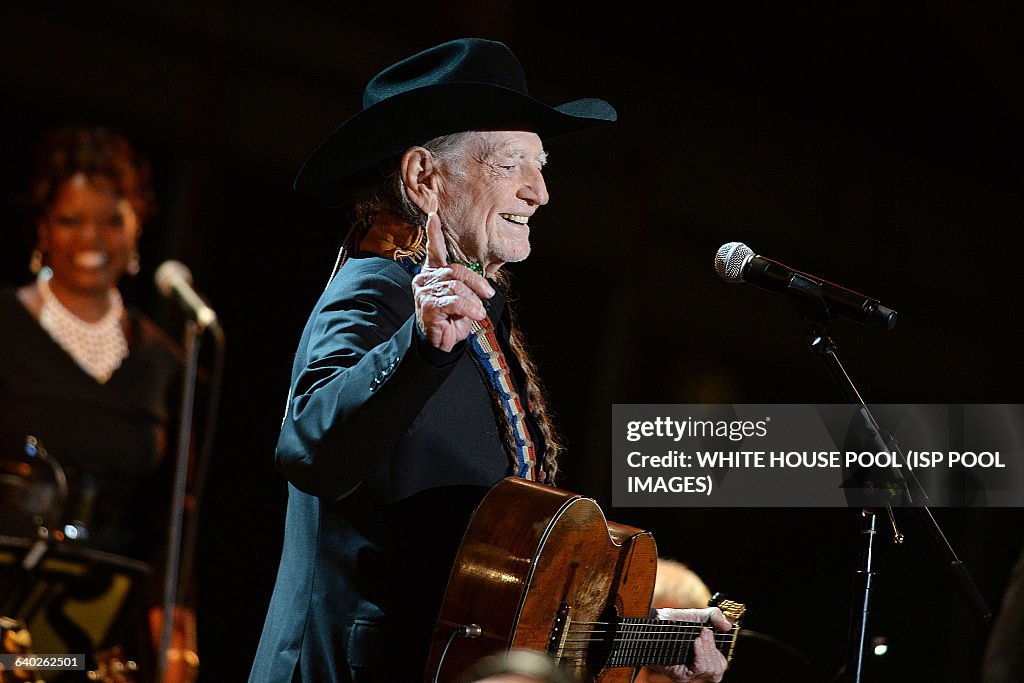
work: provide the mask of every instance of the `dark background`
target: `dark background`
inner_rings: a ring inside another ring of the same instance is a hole
[[[24,214],[19,205],[31,144],[46,127],[65,122],[102,122],[123,130],[154,160],[160,210],[142,241],[143,272],[124,292],[175,335],[181,334],[181,317],[152,287],[152,272],[166,258],[183,260],[223,320],[229,340],[215,451],[203,504],[198,563],[202,681],[243,681],[256,646],[280,551],[285,486],[271,464],[295,344],[308,311],[328,277],[346,217],[302,201],[289,188],[295,171],[323,136],[358,109],[365,80],[394,60],[443,40],[468,35],[504,40],[520,56],[536,97],[553,104],[588,95],[606,98],[620,111],[618,124],[549,144],[551,203],[533,220],[534,254],[513,267],[520,315],[569,445],[561,485],[597,498],[611,519],[654,531],[662,553],[690,563],[712,588],[748,604],[747,627],[768,637],[741,642],[731,680],[829,680],[843,662],[859,536],[859,511],[787,509],[627,509],[610,507],[610,422],[612,403],[824,403],[844,400],[823,366],[809,351],[799,320],[784,297],[721,282],[712,269],[713,253],[725,241],[743,241],[759,253],[877,297],[901,315],[890,333],[839,320],[829,330],[846,367],[866,400],[881,403],[1011,403],[1019,401],[1021,317],[1017,231],[1022,227],[1021,161],[1024,90],[1021,5],[1011,3],[822,3],[703,7],[533,2],[382,3],[379,10],[326,2],[94,2],[6,3],[0,8],[0,172],[3,182],[2,281],[24,283],[30,245],[22,240]],[[888,637],[891,653],[869,665],[870,680],[974,681],[989,627],[980,625],[915,518],[897,515],[908,542],[898,548],[882,533],[869,634]],[[1019,509],[939,509],[935,516],[994,611],[1024,536]]]

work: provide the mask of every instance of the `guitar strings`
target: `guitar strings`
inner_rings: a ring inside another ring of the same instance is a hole
[[[654,638],[615,638],[610,641],[606,641],[599,639],[567,639],[564,643],[583,648],[588,647],[597,640],[600,642],[623,643],[653,643],[672,644],[672,641]],[[722,638],[722,639],[716,637],[714,641],[716,645],[724,645],[732,642],[731,639]],[[690,643],[685,644],[688,648]]]
[[[651,634],[633,635],[628,634],[620,635],[615,635],[610,642],[669,642],[663,637],[658,637],[669,635],[674,636],[678,635],[678,632],[656,632]],[[599,632],[601,631],[590,632],[578,631],[571,634],[577,637],[568,637],[562,642],[571,643],[588,643],[597,640],[606,640],[602,635],[615,632]],[[713,637],[715,643],[719,644],[732,642],[733,638],[730,634],[715,634]]]
[[[563,643],[572,645],[568,649],[579,650],[586,649],[595,641],[602,640],[609,642],[604,636],[613,635],[610,644],[630,643],[635,644],[657,643],[662,644],[672,644],[671,641],[665,641],[665,636],[691,635],[695,638],[707,626],[688,622],[674,624],[670,622],[658,623],[655,630],[651,630],[651,624],[617,624],[610,622],[595,621],[587,622],[575,622],[566,630],[567,636]],[[728,632],[713,632],[713,637],[717,648],[732,643],[735,636],[735,629]],[[689,649],[691,643],[686,643],[686,648]]]
[[[705,628],[712,628],[707,624],[698,624],[687,622],[676,624],[669,622],[659,622],[655,624],[633,624],[617,622],[595,621],[572,621],[566,632],[583,631],[609,633],[660,634],[698,633]],[[727,632],[712,631],[716,637],[720,636],[731,637],[736,627]],[[594,627],[608,627],[603,629]]]

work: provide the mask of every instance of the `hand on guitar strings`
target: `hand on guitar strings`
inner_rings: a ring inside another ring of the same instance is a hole
[[[728,665],[725,657],[716,645],[713,630],[705,627],[693,642],[693,657],[689,663],[671,666],[652,666],[648,668],[667,677],[676,683],[720,683]],[[657,619],[698,623],[708,623],[718,631],[728,632],[733,626],[718,607],[708,607],[699,609],[657,608],[656,613]]]

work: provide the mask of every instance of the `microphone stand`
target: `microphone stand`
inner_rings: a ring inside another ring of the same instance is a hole
[[[188,590],[191,583],[194,566],[198,533],[199,505],[202,499],[210,463],[216,429],[217,415],[220,399],[220,392],[224,372],[226,339],[222,326],[218,322],[205,328],[213,335],[215,353],[210,380],[210,387],[207,399],[206,422],[201,446],[198,452],[191,484],[192,499],[195,505],[184,532],[182,543],[183,547],[178,583],[178,591]]]
[[[785,293],[803,320],[811,349],[824,363],[848,402],[859,406],[865,424],[879,449],[898,455],[897,465],[907,462],[898,447],[886,440],[857,389],[836,355],[834,342],[826,335],[831,318],[828,305],[819,288],[801,278],[792,278]],[[856,592],[852,602],[847,657],[844,667],[847,681],[860,683],[863,669],[868,617],[873,586],[874,541],[877,531],[876,508],[864,507],[862,511],[861,546],[855,585]],[[916,503],[903,477],[901,467],[893,467],[893,473],[900,486],[904,503],[910,507],[936,543],[953,571],[957,580],[982,622],[991,621],[992,614],[963,564],[956,555],[927,506],[928,498],[912,471],[908,468],[921,498]],[[904,543],[904,535],[897,529],[891,505],[887,503],[886,509],[894,534],[894,540],[897,545]]]
[[[155,680],[159,683],[164,680],[166,674],[170,647],[172,639],[174,615],[177,598],[178,569],[186,493],[192,418],[198,369],[198,359],[202,329],[195,321],[187,320],[185,324],[185,343],[186,367],[184,375],[176,458],[175,463],[172,501],[170,513],[170,525],[167,543],[167,556],[164,580],[162,628],[160,646],[157,659],[158,668]]]

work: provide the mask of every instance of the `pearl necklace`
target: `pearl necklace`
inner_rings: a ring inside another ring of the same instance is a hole
[[[75,361],[81,368],[100,383],[105,383],[128,355],[128,348],[121,322],[124,309],[122,298],[116,288],[110,289],[108,310],[101,319],[95,322],[84,321],[66,308],[51,291],[48,284],[49,276],[44,268],[37,280],[38,289],[42,300],[39,321],[40,325]]]

